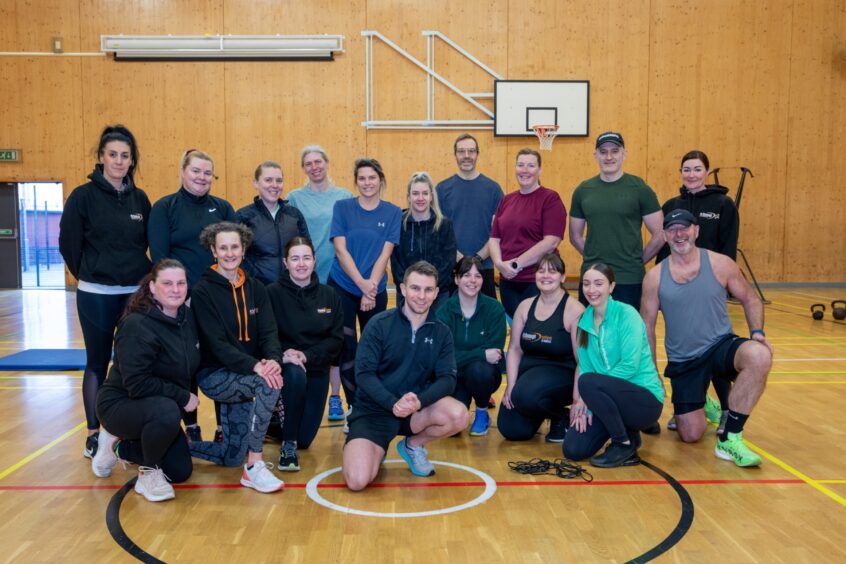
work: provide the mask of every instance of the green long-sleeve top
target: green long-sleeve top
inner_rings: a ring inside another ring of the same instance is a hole
[[[475,361],[486,361],[485,350],[493,348],[503,350],[506,336],[506,322],[504,308],[499,302],[483,294],[478,294],[476,310],[470,318],[466,318],[462,312],[457,291],[437,312],[438,319],[448,326],[453,336],[457,368],[460,370]],[[504,355],[499,364],[501,370],[505,370]]]
[[[578,356],[580,374],[591,372],[627,380],[650,391],[662,403],[665,393],[654,363],[648,341],[645,326],[637,310],[630,305],[618,302],[609,296],[605,316],[597,332],[594,326],[594,308],[590,305],[584,312],[577,327],[589,335],[587,347],[579,346]]]

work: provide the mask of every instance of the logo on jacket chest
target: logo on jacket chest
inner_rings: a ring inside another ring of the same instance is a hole
[[[699,215],[700,218],[711,220],[717,220],[721,217],[719,213],[711,212],[700,212]]]
[[[249,309],[248,312],[249,315],[254,316],[258,314],[259,308],[255,307]]]
[[[331,314],[332,312],[332,308],[328,307],[324,307],[320,308],[317,308],[316,312],[319,314]]]
[[[432,345],[434,342],[433,338],[429,337],[425,337],[423,340],[425,345],[426,344]]]
[[[143,214],[139,213],[131,213],[129,218],[133,221],[143,222]]]

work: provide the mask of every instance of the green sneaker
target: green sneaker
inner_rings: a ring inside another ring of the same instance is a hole
[[[706,417],[709,423],[714,424],[719,424],[722,414],[722,408],[719,402],[711,397],[710,395],[706,395],[706,400],[704,409]]]
[[[743,440],[742,433],[727,433],[727,439],[724,441],[717,440],[715,448],[715,455],[720,459],[733,461],[738,467],[747,467],[758,466],[762,463],[762,459],[757,454],[747,447]]]

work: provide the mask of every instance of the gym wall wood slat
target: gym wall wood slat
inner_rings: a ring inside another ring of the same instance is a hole
[[[783,275],[783,245],[786,211],[784,207],[786,166],[790,44],[792,6],[790,2],[746,2],[718,1],[705,10],[682,2],[654,2],[652,9],[649,122],[649,178],[661,201],[677,195],[682,184],[679,172],[681,158],[688,150],[699,149],[709,155],[712,167],[746,166],[754,172],[754,179],[747,177],[741,209],[741,245],[761,280],[780,280]],[[732,197],[736,194],[740,171],[727,169],[718,175]]]
[[[846,265],[829,257],[844,250],[843,180],[846,164],[835,149],[844,138],[844,0],[782,0],[768,3],[716,0],[707,6],[687,1],[642,0],[628,3],[540,0],[519,3],[512,0],[449,2],[360,0],[341,6],[328,0],[307,3],[251,2],[244,0],[200,0],[115,3],[107,0],[16,2],[0,6],[0,47],[10,51],[49,51],[51,36],[63,36],[66,51],[98,51],[100,34],[197,34],[344,33],[348,50],[331,63],[282,62],[116,63],[109,58],[1,57],[0,146],[24,149],[24,162],[0,165],[0,180],[61,180],[69,193],[90,171],[97,134],[105,123],[121,121],[138,133],[143,157],[139,182],[154,200],[176,189],[179,156],[189,146],[207,149],[215,159],[218,179],[213,190],[239,207],[252,199],[251,172],[260,160],[273,157],[285,167],[287,190],[303,184],[298,158],[302,145],[316,140],[328,149],[336,183],[351,188],[351,160],[360,155],[374,155],[384,163],[390,184],[389,199],[404,206],[406,178],[414,170],[429,169],[436,181],[455,171],[451,145],[458,131],[367,131],[359,124],[364,118],[364,64],[362,29],[377,29],[425,61],[424,29],[440,30],[509,79],[587,79],[591,80],[590,138],[556,139],[554,153],[545,156],[542,181],[560,192],[567,206],[577,182],[596,173],[592,137],[608,127],[622,130],[629,146],[628,171],[645,177],[664,200],[679,187],[678,159],[694,146],[708,152],[716,166],[745,165],[755,172],[744,197],[742,243],[760,279],[771,281],[846,281]],[[425,115],[425,75],[381,45],[377,45],[376,118]],[[533,138],[498,138],[480,130],[480,170],[514,191],[514,155],[523,146],[537,147]],[[492,87],[483,73],[441,45],[436,52],[436,69],[464,89],[478,92]],[[436,86],[437,117],[475,117],[475,110],[441,86]],[[561,246],[571,271],[579,259],[566,240]],[[733,191],[737,179],[729,174],[720,177]]]
[[[843,147],[846,140],[846,14],[846,1],[796,0],[791,45],[790,78],[789,133],[786,183],[789,189],[785,203],[785,278],[789,280],[845,280],[846,267],[842,258],[846,252],[846,162],[843,155]]]

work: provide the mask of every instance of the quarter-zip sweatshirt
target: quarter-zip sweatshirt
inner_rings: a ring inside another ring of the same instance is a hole
[[[462,311],[458,292],[456,291],[438,311],[436,315],[438,319],[448,326],[453,336],[457,368],[461,369],[475,361],[486,362],[485,351],[490,348],[503,350],[506,337],[506,318],[504,309],[500,302],[480,293],[477,298],[476,310],[471,317],[466,318]],[[504,355],[499,364],[501,370],[505,370]]]
[[[591,372],[627,380],[650,391],[660,403],[664,399],[664,389],[657,373],[647,338],[645,325],[637,310],[631,306],[609,297],[605,315],[597,331],[594,325],[594,306],[588,306],[579,321],[578,328],[589,334],[587,347],[579,347],[578,353],[579,371],[583,374]]]
[[[355,405],[357,410],[392,413],[393,406],[404,393],[414,392],[424,408],[455,391],[456,369],[453,341],[448,327],[437,319],[431,309],[425,322],[415,330],[401,309],[394,308],[376,315],[367,325],[358,344],[355,364],[357,389]]]

